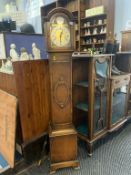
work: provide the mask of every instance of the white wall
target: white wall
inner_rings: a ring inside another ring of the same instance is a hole
[[[120,42],[121,40],[121,31],[125,30],[126,28],[126,24],[128,20],[131,20],[131,0],[115,0],[116,2],[115,9],[116,7],[115,12],[115,33],[117,34],[117,38]]]

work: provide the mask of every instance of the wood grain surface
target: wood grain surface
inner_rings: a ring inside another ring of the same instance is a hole
[[[33,60],[31,61],[22,61],[14,62],[13,65],[15,76],[19,102],[20,117],[21,127],[22,131],[23,143],[28,143],[35,139],[39,137],[48,130],[48,125],[50,112],[49,107],[50,109],[49,100],[50,94],[49,77],[49,73],[48,60]]]
[[[0,152],[11,167],[12,168],[14,167],[15,147],[16,127],[16,117],[17,105],[17,101],[16,97],[13,96],[1,90],[0,91]]]

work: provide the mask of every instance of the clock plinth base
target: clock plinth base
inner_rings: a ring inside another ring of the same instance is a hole
[[[54,131],[52,132],[57,131],[64,130],[65,128],[66,132],[68,128],[70,131],[70,128],[74,128],[75,131],[75,129],[72,123],[68,123],[70,124],[56,124],[58,125],[54,124],[56,125],[51,125],[51,129]]]
[[[74,128],[75,127],[69,127],[71,128],[56,130],[52,130],[52,128],[50,128],[50,134],[49,132],[50,142],[50,162],[51,160],[50,172],[51,174],[57,170],[58,169],[69,167],[77,167],[79,166],[79,162],[76,160],[77,156],[77,134]]]
[[[59,169],[71,167],[74,168],[78,168],[79,167],[79,163],[76,159],[76,161],[70,161],[58,163],[51,164],[50,170],[50,174],[53,174]]]

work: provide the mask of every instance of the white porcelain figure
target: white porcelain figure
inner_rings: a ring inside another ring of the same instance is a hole
[[[29,60],[29,56],[25,48],[21,48],[20,51],[21,53],[20,57],[20,61]]]
[[[15,49],[16,49],[16,45],[13,43],[11,44],[10,45],[10,56],[12,59],[12,61],[18,61],[19,57],[18,54]]]
[[[41,51],[37,48],[36,43],[32,43],[32,53],[34,57],[34,59],[41,59],[40,52]]]
[[[29,60],[33,60],[32,54],[29,54]]]
[[[13,73],[13,68],[11,60],[8,58],[7,59],[7,60],[4,66],[4,72],[11,73]]]
[[[5,66],[3,59],[2,61],[2,65],[0,69],[1,71],[4,70]]]
[[[97,28],[94,28],[93,33],[95,36],[97,33]]]

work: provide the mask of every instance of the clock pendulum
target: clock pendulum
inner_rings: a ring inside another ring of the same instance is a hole
[[[46,34],[47,48],[49,56],[50,79],[51,89],[51,119],[49,128],[50,150],[50,159],[51,167],[50,171],[51,173],[55,172],[58,168],[73,167],[78,167],[79,163],[77,160],[77,134],[73,126],[72,121],[72,63],[71,59],[74,48],[74,26],[73,17],[71,13],[67,10],[59,7],[51,11],[48,15],[44,24]]]

